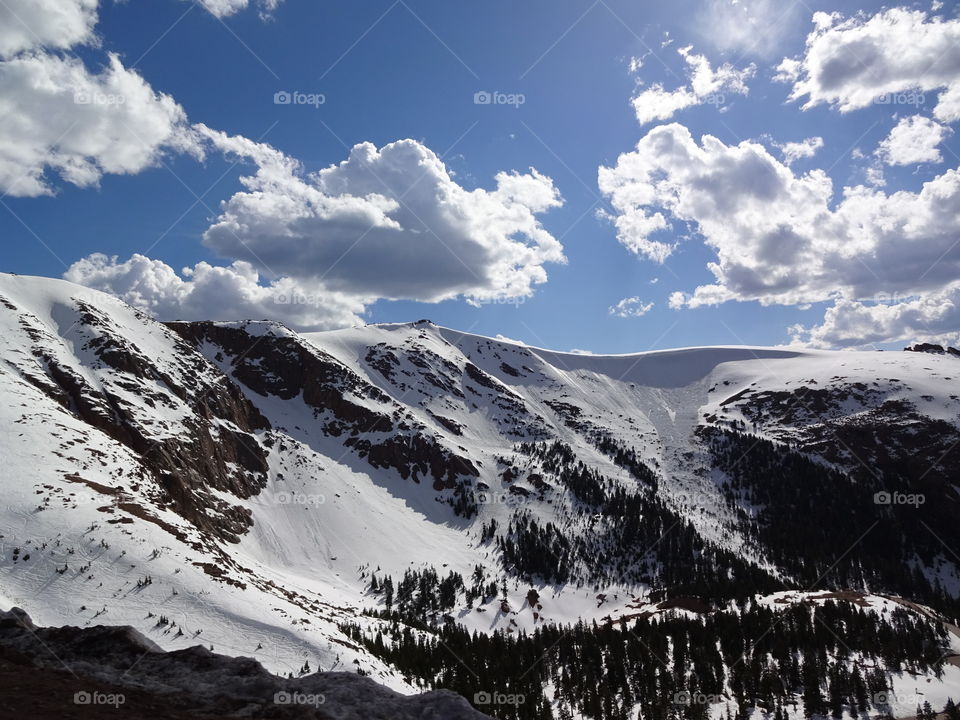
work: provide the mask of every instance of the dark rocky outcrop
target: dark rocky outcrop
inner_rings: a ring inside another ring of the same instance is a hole
[[[141,321],[164,334],[177,351],[175,368],[163,368],[127,338],[105,313],[80,301],[74,302],[80,317],[71,330],[83,352],[91,353],[109,374],[101,373],[95,384],[56,355],[61,340],[52,336],[34,316],[22,312],[19,323],[33,343],[31,351],[44,372],[24,373],[24,378],[71,413],[136,453],[159,491],[157,500],[183,516],[202,532],[233,542],[251,523],[248,512],[211,494],[211,488],[243,498],[259,493],[266,482],[267,460],[255,432],[269,429],[269,423],[244,395],[201,355],[161,325],[144,316]],[[158,413],[151,420],[162,426],[165,411],[180,416],[184,431],[171,436],[156,430],[130,402],[130,394]]]
[[[233,380],[260,396],[289,399],[300,396],[322,422],[325,434],[342,438],[344,446],[352,449],[373,468],[393,468],[403,478],[418,482],[429,475],[436,491],[453,490],[458,497],[468,492],[460,483],[461,477],[479,477],[479,470],[471,460],[447,448],[404,408],[390,396],[329,354],[312,346],[278,324],[257,324],[255,329],[249,324],[227,324],[208,322],[178,323],[167,324],[195,348],[217,349],[213,358]],[[389,381],[395,380],[400,372],[398,355],[381,345],[370,347],[364,360]],[[437,358],[421,347],[404,356],[416,367],[437,368],[438,379],[451,369],[450,361],[435,362]],[[454,434],[462,434],[463,429],[456,423],[448,419],[443,425]],[[378,404],[383,410],[371,409],[370,404]]]
[[[363,438],[348,438],[344,444],[356,448],[362,457],[366,456],[371,466],[395,468],[404,479],[411,478],[418,482],[422,476],[430,475],[434,480],[446,482],[442,487],[453,487],[459,475],[478,477],[479,471],[472,461],[467,458],[458,456],[427,435],[414,435],[409,437],[395,436],[377,444]]]
[[[394,427],[389,414],[373,411],[359,401],[366,398],[384,404],[389,411],[395,409],[389,396],[326,353],[306,344],[278,324],[252,335],[243,325],[221,324],[210,322],[176,323],[166,324],[195,347],[209,343],[221,349],[220,360],[225,365],[224,369],[236,381],[260,396],[273,396],[287,400],[302,394],[303,402],[320,413],[328,410],[333,418],[327,429],[336,436],[344,432],[392,432]]]
[[[905,347],[903,351],[912,352],[920,352],[939,355],[948,354],[954,357],[960,358],[960,350],[953,347],[945,347],[939,344],[927,343],[919,343],[912,346]]]
[[[464,698],[444,690],[409,696],[398,694],[365,677],[348,673],[316,673],[295,679],[274,676],[253,659],[218,655],[200,646],[167,653],[130,627],[36,627],[26,613],[15,607],[0,615],[0,694],[8,696],[0,707],[15,707],[34,720],[68,717],[103,717],[114,711],[126,718],[249,717],[277,719],[356,720],[409,720],[429,718],[448,720],[483,720],[488,717],[474,710]],[[106,701],[112,698],[116,705],[83,702],[95,697]]]

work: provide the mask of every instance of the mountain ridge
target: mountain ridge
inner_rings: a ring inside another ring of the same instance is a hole
[[[960,400],[953,390],[960,367],[949,354],[831,351],[727,346],[604,356],[562,353],[452,330],[423,321],[302,334],[266,321],[161,323],[109,296],[61,281],[0,275],[0,411],[6,432],[0,595],[5,605],[24,607],[43,624],[128,624],[171,650],[202,640],[220,652],[254,656],[274,672],[295,672],[306,661],[325,670],[349,667],[405,693],[435,686],[408,654],[395,657],[373,639],[381,634],[405,648],[400,630],[456,645],[455,627],[512,642],[582,622],[621,623],[725,613],[742,603],[764,607],[781,591],[813,605],[803,590],[843,593],[900,594],[955,618],[960,594],[959,569],[947,550],[955,536]],[[473,687],[473,692],[498,692],[504,687]]]

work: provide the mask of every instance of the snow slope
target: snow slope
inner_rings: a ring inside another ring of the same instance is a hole
[[[518,449],[521,443],[562,443],[585,466],[617,486],[648,494],[688,521],[703,540],[778,574],[760,549],[747,543],[741,510],[723,497],[719,472],[697,434],[704,428],[744,428],[773,441],[820,448],[826,433],[866,422],[890,426],[897,403],[908,403],[917,416],[898,438],[938,429],[927,478],[957,476],[957,462],[945,443],[960,423],[959,360],[948,355],[817,351],[739,347],[691,348],[610,357],[561,353],[450,330],[425,321],[301,335],[266,322],[162,324],[102,293],[57,280],[0,275],[0,441],[2,505],[0,512],[0,600],[26,609],[40,625],[130,624],[166,650],[202,643],[221,653],[253,656],[274,672],[297,674],[306,661],[314,669],[361,670],[394,689],[410,693],[415,687],[347,638],[337,626],[352,619],[376,626],[361,610],[382,607],[382,598],[369,591],[371,575],[398,578],[411,569],[470,576],[480,564],[490,580],[507,584],[507,602],[483,597],[476,607],[459,597],[450,617],[476,632],[531,630],[539,623],[619,617],[656,604],[646,583],[547,582],[509,572],[483,529],[495,519],[501,532],[520,511],[571,535],[590,532],[596,522],[540,461]],[[599,438],[629,449],[659,477],[652,491],[598,445]],[[832,468],[856,467],[862,458],[833,445],[817,456]],[[542,599],[536,613],[526,598],[532,585]],[[956,502],[957,487],[944,484],[944,501]],[[947,562],[937,572],[955,580],[957,567]]]

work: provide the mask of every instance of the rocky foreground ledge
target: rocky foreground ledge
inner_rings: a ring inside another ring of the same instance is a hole
[[[196,717],[357,720],[489,720],[488,716],[475,711],[464,698],[447,691],[434,691],[414,696],[400,695],[363,676],[347,673],[316,673],[292,680],[272,675],[253,659],[219,655],[199,646],[167,653],[131,627],[36,627],[25,611],[15,608],[0,612],[0,712],[5,717],[28,717],[32,720],[106,718],[114,716],[128,720],[183,720]]]

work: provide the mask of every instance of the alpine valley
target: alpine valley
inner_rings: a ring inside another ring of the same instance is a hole
[[[59,280],[0,274],[0,610],[0,678],[25,667],[52,675],[70,669],[129,695],[177,693],[176,676],[231,678],[244,702],[203,709],[218,716],[563,719],[856,717],[955,714],[960,688],[960,352],[929,345],[902,352],[815,351],[794,348],[708,347],[607,356],[555,352],[419,322],[300,334],[271,322],[161,322],[107,295]]]

